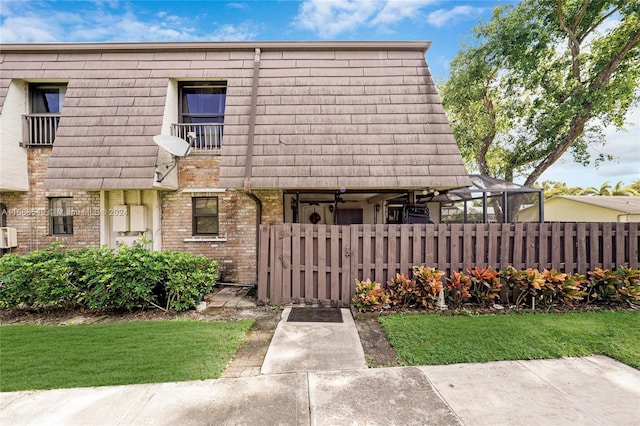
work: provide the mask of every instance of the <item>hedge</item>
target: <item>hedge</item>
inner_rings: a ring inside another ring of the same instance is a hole
[[[10,309],[19,307],[42,310],[59,308],[68,309],[143,309],[153,307],[180,312],[194,307],[211,291],[219,276],[219,263],[205,257],[177,251],[151,251],[138,246],[130,247],[124,246],[116,250],[103,248],[91,248],[69,249],[60,244],[54,244],[46,248],[24,255],[6,254],[0,258],[0,308]]]

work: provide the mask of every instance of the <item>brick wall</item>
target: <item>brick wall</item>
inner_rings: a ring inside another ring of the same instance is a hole
[[[218,181],[220,156],[193,154],[179,161],[178,170],[179,191],[162,193],[162,248],[186,251],[203,255],[219,261],[222,267],[222,281],[254,285],[257,281],[256,203],[241,190],[229,189],[222,192],[216,190]],[[218,197],[219,231],[217,238],[192,235],[192,197],[213,196]],[[282,191],[262,191],[256,193],[262,203],[262,223],[282,223]],[[205,189],[213,189],[209,192],[201,192]]]
[[[30,251],[43,248],[55,241],[59,241],[70,247],[100,246],[100,223],[99,210],[100,196],[98,191],[72,191],[46,190],[42,187],[48,160],[51,150],[47,148],[29,148],[28,153],[28,160],[30,192],[0,192],[0,200],[7,208],[7,226],[17,228],[18,247],[11,251],[17,253],[26,253]],[[49,222],[49,197],[73,197],[73,235],[50,235]]]

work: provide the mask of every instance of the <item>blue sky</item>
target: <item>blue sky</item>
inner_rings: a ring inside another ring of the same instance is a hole
[[[432,46],[427,53],[427,60],[436,81],[445,81],[448,63],[460,48],[460,42],[480,20],[488,20],[494,6],[514,1],[448,0],[315,0],[293,1],[173,1],[115,0],[73,1],[0,0],[0,43],[29,42],[185,41],[314,40],[431,40]],[[599,149],[618,157],[618,161],[602,165],[599,169],[582,167],[567,159],[553,166],[540,179],[566,182],[570,186],[599,186],[605,181],[630,183],[640,177],[640,110],[636,109],[628,117],[633,124],[626,133],[607,129],[608,145]]]

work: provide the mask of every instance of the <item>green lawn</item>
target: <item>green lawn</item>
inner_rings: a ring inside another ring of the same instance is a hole
[[[607,355],[640,370],[640,312],[602,311],[597,312],[550,314],[515,314],[488,316],[456,316],[448,317],[431,314],[397,314],[381,317],[379,320],[402,362],[407,365],[426,365],[505,360],[519,360],[553,358],[599,354]]]
[[[183,320],[169,321],[149,321],[67,326],[15,325],[0,326],[0,391],[7,391],[95,386],[209,379],[219,377],[240,345],[253,321],[247,320],[236,322],[202,322]]]

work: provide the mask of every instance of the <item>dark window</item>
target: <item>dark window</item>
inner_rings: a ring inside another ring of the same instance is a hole
[[[180,107],[181,113],[180,121],[183,123],[223,123],[226,98],[226,83],[222,82],[214,82],[210,83],[183,83],[180,89],[181,103]]]
[[[45,146],[53,144],[60,118],[61,111],[66,92],[66,85],[62,84],[29,84],[30,108],[30,113],[25,118],[27,122],[27,132],[24,136],[23,143],[28,146]]]
[[[50,230],[52,235],[69,235],[73,234],[73,220],[72,211],[73,199],[69,197],[62,198],[50,198]]]
[[[194,197],[192,200],[192,224],[193,235],[214,235],[218,234],[219,223],[218,216],[218,197]]]
[[[174,135],[189,141],[196,150],[217,150],[221,148],[226,98],[226,82],[184,82],[179,85],[180,109],[180,123],[174,126]]]
[[[32,84],[29,88],[31,99],[31,113],[38,114],[60,114],[65,96],[66,92],[66,85],[58,84],[45,84],[39,85]]]

